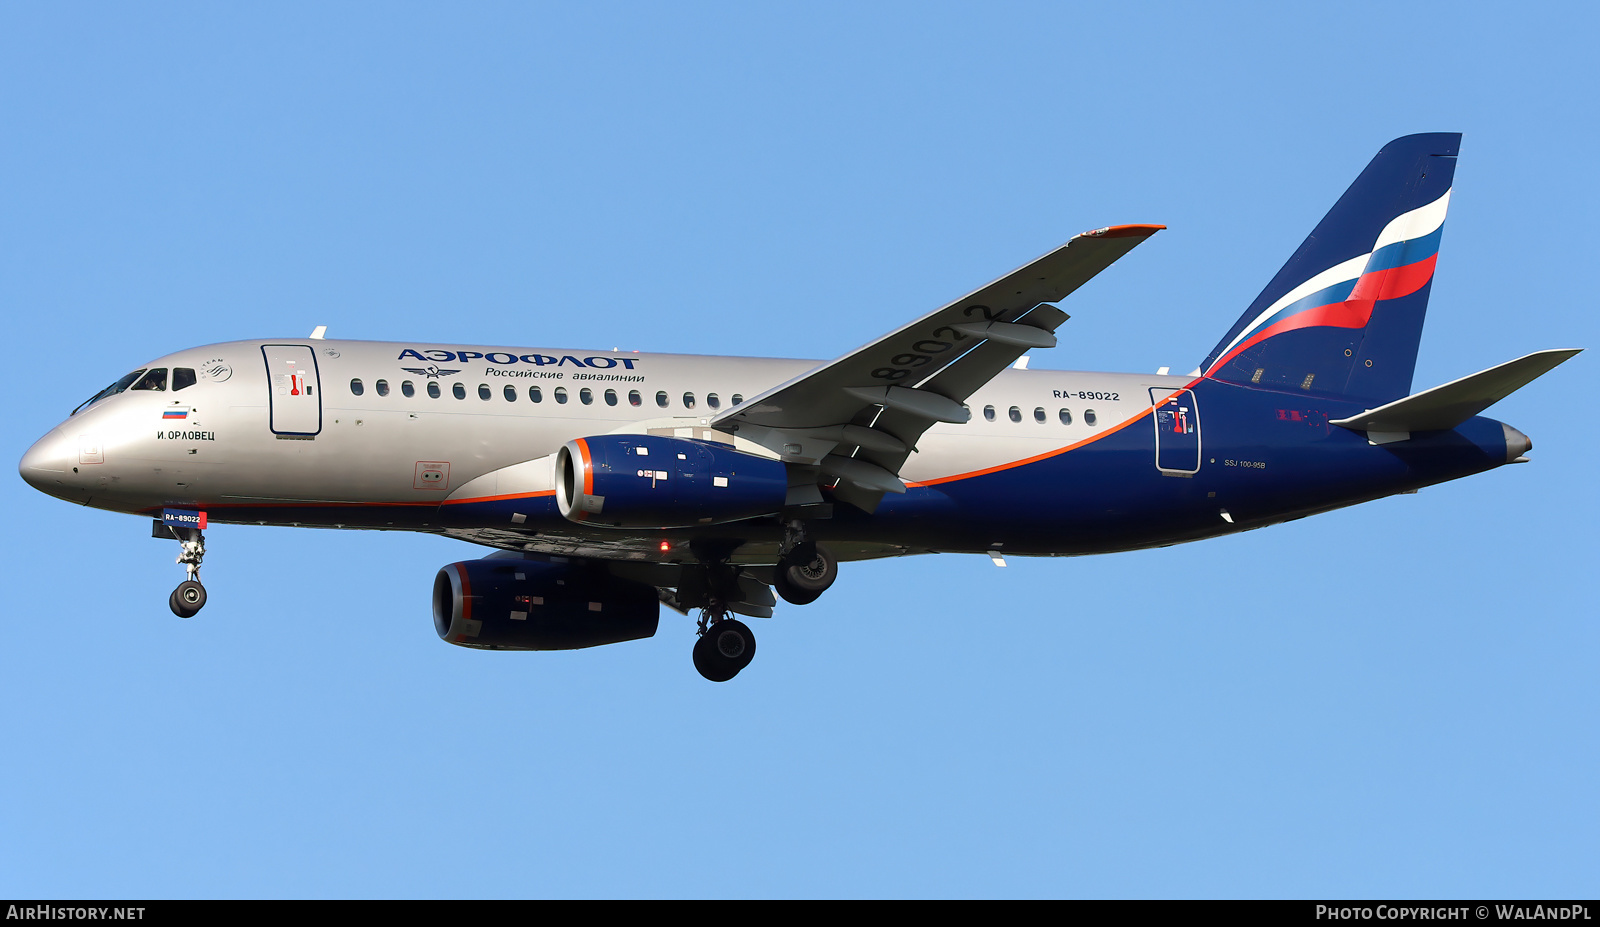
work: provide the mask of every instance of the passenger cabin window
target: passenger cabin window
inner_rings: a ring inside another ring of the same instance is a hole
[[[1083,418],[1086,425],[1091,426],[1095,426],[1097,421],[1095,412],[1093,410],[1085,409],[1083,413]]]
[[[693,392],[685,392],[682,397],[684,406],[685,408],[690,409],[695,408],[696,400]]]
[[[130,389],[134,390],[165,391],[167,382],[167,368],[156,368],[150,370]]]
[[[452,395],[459,400],[464,400],[466,397],[466,391],[463,383],[457,382],[452,385]]]
[[[350,382],[350,391],[353,396],[362,396],[364,392],[364,386],[362,382],[359,378],[352,378]]]
[[[1009,410],[1009,417],[1012,422],[1016,423],[1021,421],[1021,413],[1019,407],[1013,406]]]
[[[637,407],[642,405],[642,398],[640,392],[636,390],[630,390],[628,396],[630,405]]]
[[[480,399],[486,401],[490,400],[492,397],[492,392],[490,388],[487,384],[480,384],[478,388],[478,394]]]
[[[716,393],[709,393],[706,398],[706,402],[711,409],[716,409],[720,408],[720,399]]]
[[[568,401],[568,394],[564,387],[559,387],[554,390],[554,397],[557,403],[564,404]]]
[[[618,395],[614,389],[607,389],[604,395],[607,406],[616,406],[618,403]]]
[[[585,405],[593,404],[593,393],[591,389],[587,388],[582,388],[580,391],[580,401]]]
[[[994,405],[985,405],[983,413],[985,419],[990,422],[996,421],[996,411]]]
[[[427,392],[430,398],[437,399],[441,397],[441,391],[440,384],[435,381],[428,381],[426,388]]]
[[[173,383],[172,387],[173,391],[181,390],[193,385],[197,382],[196,371],[192,368],[180,368],[173,368]]]
[[[377,395],[382,396],[387,396],[389,393],[389,385],[385,379],[378,379],[374,384]]]
[[[538,403],[542,402],[542,390],[537,386],[530,386],[528,392],[529,400],[534,403]]]
[[[1059,410],[1059,417],[1061,424],[1071,426],[1073,419],[1070,410],[1063,408]]]
[[[1036,422],[1042,424],[1047,421],[1047,415],[1045,409],[1042,407],[1037,407],[1034,411],[1034,417]]]
[[[502,391],[507,402],[515,402],[517,399],[517,392],[515,387],[507,384]]]
[[[743,398],[742,394],[735,393],[731,398],[732,405],[737,406],[743,402]]]
[[[415,394],[415,388],[412,381],[407,380],[402,382],[401,387],[402,394],[407,398],[412,398]]]
[[[669,402],[668,394],[664,391],[659,391],[656,395],[656,403],[658,407],[665,408],[668,406]]]

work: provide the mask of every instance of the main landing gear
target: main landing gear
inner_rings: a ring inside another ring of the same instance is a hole
[[[751,662],[755,653],[755,639],[749,628],[741,622],[730,617],[728,603],[740,601],[739,570],[720,558],[704,563],[700,575],[700,595],[696,596],[702,608],[697,630],[698,636],[692,652],[694,665],[704,678],[714,682],[729,681]]]
[[[194,616],[205,606],[207,598],[205,589],[199,580],[199,572],[205,551],[203,534],[197,529],[189,528],[174,528],[169,530],[180,541],[181,551],[176,562],[184,566],[188,574],[188,579],[178,585],[169,596],[169,607],[176,616],[187,619]]]
[[[726,617],[710,620],[711,609],[707,609],[707,614],[702,616],[700,634],[693,648],[693,663],[703,677],[714,682],[727,682],[752,661],[757,644],[749,628],[738,620]]]
[[[740,569],[726,562],[727,551],[706,551],[699,570],[690,571],[677,591],[682,606],[702,608],[693,654],[694,665],[703,677],[714,682],[728,682],[752,661],[757,646],[749,626],[730,616],[732,612],[770,617],[772,600],[762,585],[746,575],[741,585]],[[832,585],[838,574],[837,560],[824,549],[804,537],[802,526],[792,526],[782,554],[770,580],[780,597],[797,606],[813,602]],[[766,596],[764,603],[748,588],[751,583]]]
[[[777,564],[774,589],[787,602],[797,605],[804,605],[813,602],[832,585],[838,574],[837,562],[828,552],[813,542],[804,540],[796,544]]]

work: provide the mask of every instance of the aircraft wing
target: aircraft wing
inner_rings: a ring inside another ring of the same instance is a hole
[[[1055,329],[1069,317],[1051,304],[1064,298],[1164,226],[1122,225],[1086,232],[1023,267],[871,343],[721,413],[710,422],[713,427],[765,446],[789,463],[819,468],[819,479],[840,481],[834,495],[866,510],[873,510],[884,492],[905,492],[897,473],[923,433],[935,422],[965,422],[969,414],[962,404],[973,393],[1028,350],[1056,345]]]

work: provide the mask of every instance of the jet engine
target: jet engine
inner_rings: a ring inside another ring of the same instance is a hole
[[[603,567],[500,557],[450,563],[437,573],[433,594],[434,623],[439,636],[448,643],[480,649],[509,650],[568,650],[646,638],[656,634],[660,603],[654,586],[610,576]]]
[[[674,528],[725,523],[779,512],[788,494],[787,470],[783,462],[739,451],[727,446],[693,439],[651,435],[606,435],[572,440],[561,448],[557,457],[556,499],[561,514],[573,522],[610,527],[641,528]]]

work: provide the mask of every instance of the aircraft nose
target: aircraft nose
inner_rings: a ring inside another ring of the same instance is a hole
[[[38,490],[53,495],[58,495],[67,488],[67,480],[71,476],[68,452],[68,443],[59,429],[55,429],[33,444],[23,456],[19,464],[19,473],[24,480]]]
[[[1532,448],[1531,439],[1519,430],[1502,423],[1506,447],[1506,463],[1514,462]]]

